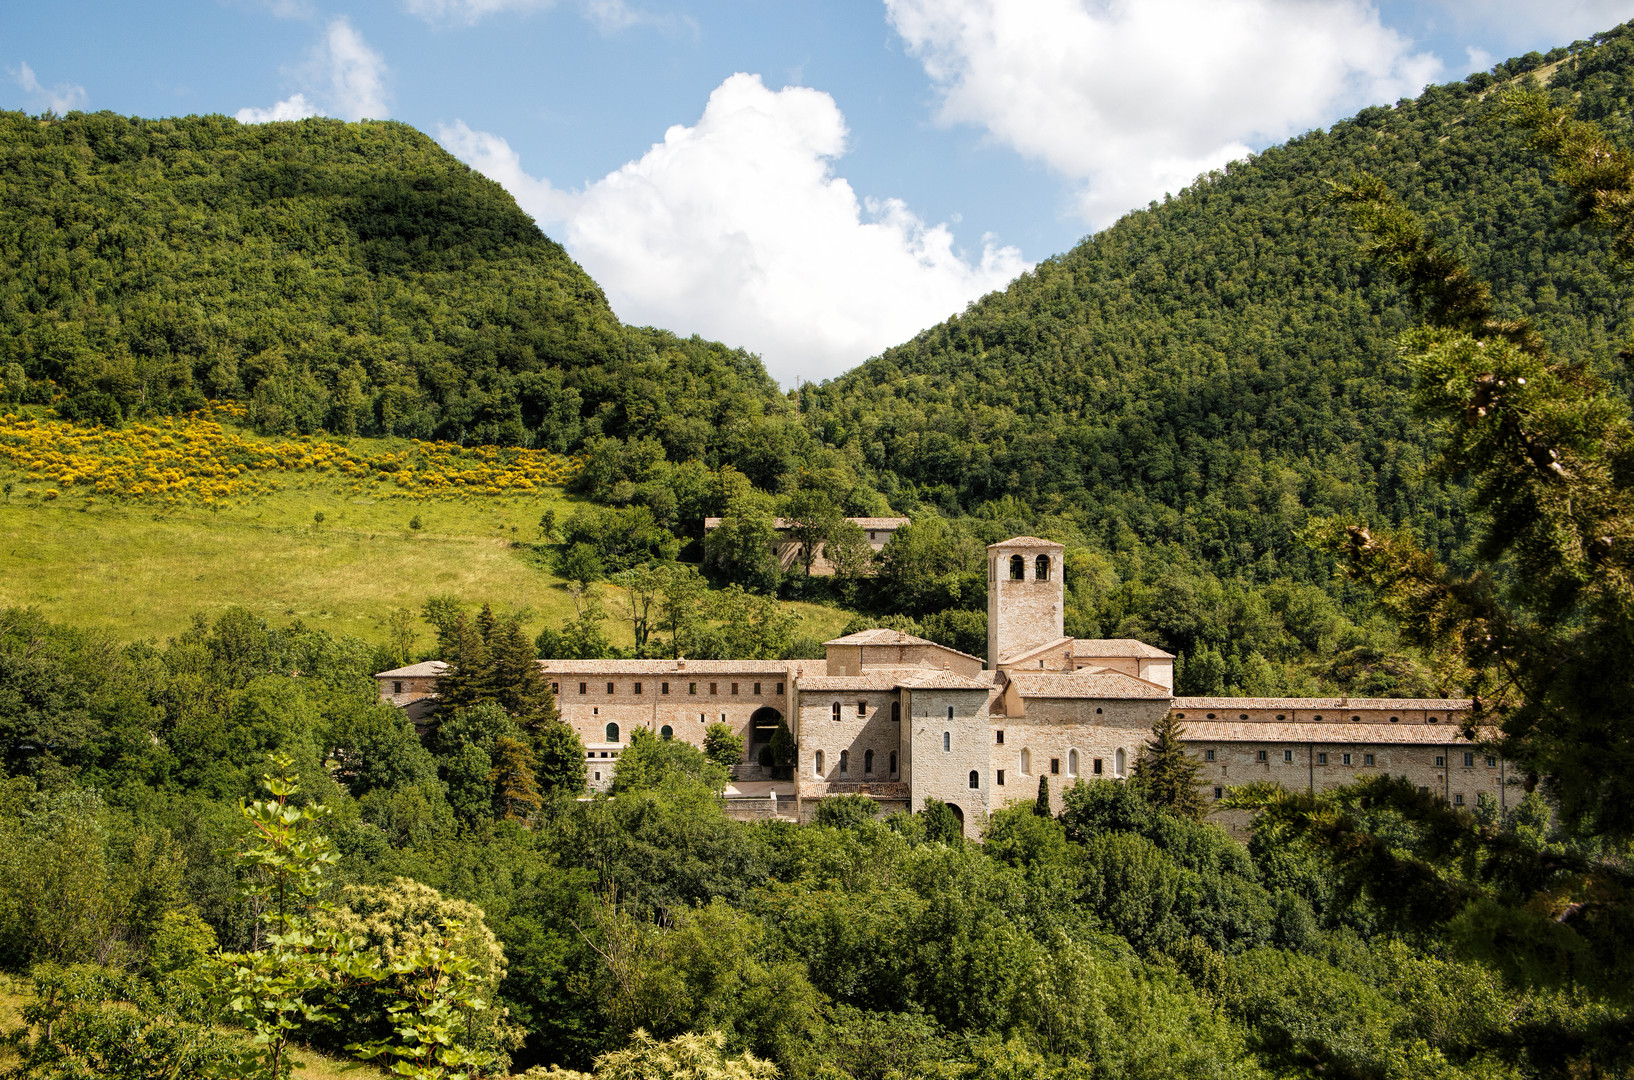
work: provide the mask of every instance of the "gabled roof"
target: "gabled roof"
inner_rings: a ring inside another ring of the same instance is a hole
[[[822,675],[802,676],[797,679],[797,688],[802,692],[888,691],[903,688],[913,690],[936,689],[965,690],[986,692],[991,688],[989,683],[950,672],[918,668],[879,669],[859,675]]]
[[[440,660],[429,660],[400,668],[376,673],[374,678],[399,678],[432,677],[440,676],[447,670],[447,664]]]
[[[989,545],[988,550],[1016,547],[1036,548],[1041,547],[1064,549],[1064,545],[1050,540],[1029,536],[1018,536]]]
[[[935,645],[938,643],[898,630],[880,627],[875,627],[826,641],[823,645]]]
[[[1100,670],[1070,674],[1014,672],[1009,675],[1009,682],[1022,698],[1051,699],[1170,699],[1169,691],[1159,685],[1118,672]]]
[[[1033,647],[1024,651],[1000,657],[998,661],[1000,665],[1016,664],[1036,657],[1044,653],[1050,652],[1071,644],[1075,639],[1062,637]]]
[[[1086,658],[1117,658],[1174,659],[1173,654],[1139,640],[1126,638],[1122,639],[1075,639],[1073,645],[1073,656]]]
[[[1183,742],[1246,742],[1268,744],[1305,743],[1313,749],[1341,748],[1348,750],[1358,747],[1390,745],[1468,745],[1471,741],[1464,738],[1457,727],[1425,725],[1276,723],[1229,721],[1188,721],[1181,721]]]
[[[914,673],[901,678],[899,685],[912,690],[940,689],[989,691],[992,684],[980,679],[963,676],[950,671],[935,671],[922,674]]]

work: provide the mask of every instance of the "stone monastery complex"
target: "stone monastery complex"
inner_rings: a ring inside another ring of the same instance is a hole
[[[1125,779],[1154,723],[1169,711],[1182,722],[1187,746],[1201,763],[1204,795],[1217,800],[1228,786],[1262,779],[1314,791],[1380,772],[1401,776],[1457,805],[1472,805],[1483,791],[1505,802],[1506,764],[1459,734],[1470,701],[1455,699],[1175,698],[1172,655],[1134,639],[1078,640],[1063,634],[1062,544],[1019,536],[988,547],[988,655],[985,660],[895,630],[874,629],[828,641],[825,661],[540,660],[563,716],[585,744],[590,787],[606,789],[619,754],[637,728],[700,745],[710,723],[725,723],[744,737],[747,753],[726,794],[736,816],[810,818],[822,797],[844,794],[871,795],[886,810],[920,808],[928,796],[947,802],[973,835],[991,810],[1037,796],[1039,776],[1048,776],[1052,803],[1060,811],[1063,790],[1079,779]],[[433,695],[442,663],[433,661],[378,674],[382,699],[409,709]],[[761,766],[762,752],[783,720],[797,741],[797,763],[792,770]]]

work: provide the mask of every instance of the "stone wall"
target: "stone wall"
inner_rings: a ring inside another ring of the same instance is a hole
[[[910,744],[910,803],[915,813],[922,810],[926,798],[936,798],[959,809],[967,837],[979,837],[991,806],[993,780],[989,750],[990,728],[986,710],[988,691],[940,688],[904,690],[904,722],[911,727],[905,740]],[[972,772],[976,777],[976,787],[972,788],[968,780]]]
[[[1167,711],[1167,699],[1072,699],[1028,702],[1025,715],[991,717],[991,763],[998,806],[1036,799],[1039,775],[1049,776],[1051,808],[1057,814],[1063,809],[1063,791],[1077,780],[1126,778],[1155,721]],[[1002,789],[997,784],[998,770],[1006,772]]]

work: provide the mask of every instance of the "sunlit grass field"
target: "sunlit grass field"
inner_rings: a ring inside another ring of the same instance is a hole
[[[405,439],[262,439],[214,418],[197,430],[178,420],[174,431],[93,444],[80,428],[34,417],[22,419],[28,444],[19,447],[18,418],[0,415],[0,488],[12,487],[0,500],[0,606],[36,606],[51,618],[77,625],[104,628],[125,640],[162,639],[186,629],[196,612],[211,617],[237,604],[278,625],[301,620],[310,626],[383,643],[391,612],[403,608],[417,612],[430,595],[451,594],[470,604],[491,602],[500,614],[518,614],[534,633],[573,614],[572,600],[541,554],[539,520],[547,510],[564,520],[574,509],[560,485],[539,482],[546,469],[565,472],[566,458],[529,467],[503,462],[452,469]],[[144,450],[166,437],[177,443],[206,444],[206,449],[167,466],[166,489],[128,496],[105,480],[118,467],[125,476],[142,476]],[[850,615],[837,609],[796,603],[803,620],[798,635],[834,636]],[[614,644],[630,645],[630,628],[616,621],[617,591],[604,585]],[[417,473],[378,471],[371,463],[405,461],[412,455],[422,464]]]

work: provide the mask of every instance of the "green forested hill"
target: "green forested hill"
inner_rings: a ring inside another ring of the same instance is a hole
[[[1377,172],[1489,279],[1504,310],[1531,315],[1562,355],[1609,356],[1628,331],[1624,283],[1611,278],[1601,236],[1550,228],[1568,209],[1542,164],[1503,126],[1485,122],[1487,91],[1503,78],[1543,76],[1560,99],[1576,98],[1581,113],[1623,131],[1634,78],[1634,32],[1628,26],[1545,57],[1535,54],[1389,108],[1375,108],[1200,180],[1192,188],[1126,218],[956,316],[830,383],[803,389],[803,409],[822,438],[867,463],[892,501],[980,513],[983,503],[1014,495],[1040,511],[1062,511],[1113,551],[1157,546],[1225,577],[1323,579],[1326,565],[1294,539],[1308,515],[1338,511],[1412,525],[1440,550],[1455,553],[1466,535],[1458,494],[1425,473],[1434,436],[1410,413],[1394,341],[1414,316],[1386,275],[1362,261],[1341,217],[1323,207],[1326,183],[1362,170]]]
[[[782,423],[789,410],[756,358],[742,351],[619,324],[597,285],[493,183],[475,174],[424,135],[402,124],[324,120],[245,127],[221,115],[147,121],[102,113],[54,119],[0,112],[0,367],[31,380],[27,394],[88,418],[189,409],[207,397],[245,400],[262,430],[400,435],[574,450],[591,436],[656,436],[675,458],[702,457],[723,440],[754,438],[742,429]]]

